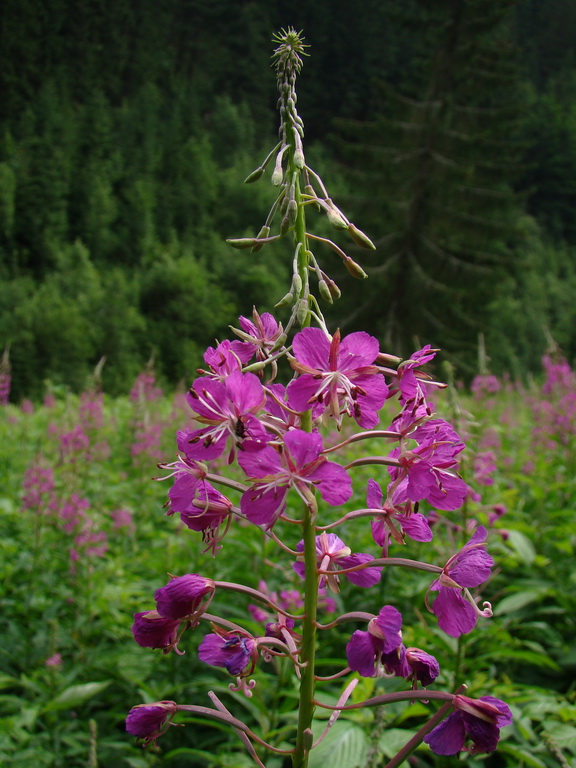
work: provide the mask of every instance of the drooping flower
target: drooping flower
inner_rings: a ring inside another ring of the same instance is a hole
[[[195,380],[187,395],[187,402],[196,414],[197,420],[209,426],[196,430],[178,431],[178,448],[192,461],[212,460],[222,455],[229,440],[233,443],[228,461],[233,460],[237,446],[248,440],[256,447],[267,442],[268,436],[261,423],[255,415],[264,404],[265,394],[258,377],[250,373],[243,374],[238,370],[234,370],[223,382],[204,377]]]
[[[331,339],[319,328],[305,328],[293,337],[293,357],[290,361],[293,368],[301,375],[288,385],[289,404],[296,410],[303,411],[312,408],[315,417],[327,411],[340,428],[343,413],[353,417],[363,428],[373,428],[378,422],[378,412],[385,402],[388,390],[384,377],[374,363],[379,353],[379,345],[377,339],[364,332],[355,332],[342,339],[338,330]]]
[[[415,541],[424,542],[432,541],[433,536],[432,531],[425,516],[412,510],[412,503],[408,501],[403,503],[397,502],[395,497],[398,493],[397,488],[393,490],[391,499],[384,501],[380,485],[374,479],[368,479],[367,508],[381,511],[372,522],[372,532],[374,541],[386,550],[392,538],[399,543],[404,543],[404,533]]]
[[[372,555],[361,553],[352,554],[350,549],[336,534],[323,532],[316,539],[317,566],[319,571],[334,572],[321,575],[318,586],[322,588],[325,584],[336,594],[339,590],[339,576],[336,571],[362,565],[374,559]],[[358,586],[368,588],[379,582],[381,575],[381,566],[374,566],[344,574],[348,580]],[[303,562],[295,562],[292,567],[303,580],[305,577],[305,566]],[[304,549],[304,542],[300,541],[296,547],[297,551],[303,553]]]
[[[388,605],[382,608],[377,616],[368,623],[368,631],[356,630],[345,648],[349,666],[351,670],[359,672],[363,677],[373,677],[385,674],[386,657],[401,647],[402,643],[401,627],[402,623],[402,617],[398,610],[392,606]]]
[[[425,687],[432,683],[440,673],[440,668],[438,662],[435,657],[418,648],[408,647],[405,652],[406,661],[412,671],[410,678],[421,683]]]
[[[310,489],[316,488],[324,501],[333,506],[343,504],[350,498],[352,491],[351,478],[341,465],[328,461],[321,453],[323,449],[321,435],[294,429],[286,433],[278,450],[268,446],[256,451],[245,451],[239,454],[238,461],[248,476],[256,482],[242,495],[241,510],[251,522],[270,528],[285,510],[287,492],[292,486],[309,507],[315,501]]]
[[[500,729],[512,723],[512,714],[505,702],[491,696],[485,696],[476,700],[462,695],[455,695],[452,703],[456,711],[424,737],[424,740],[437,755],[454,755],[461,751],[464,747],[467,737],[473,742],[468,751],[472,754],[493,752],[497,747],[500,736]]]
[[[214,626],[215,633],[206,635],[198,647],[199,658],[204,662],[214,666],[224,667],[232,676],[246,676],[252,673],[256,659],[256,642],[250,635],[237,632],[227,632]]]
[[[210,579],[194,574],[185,574],[187,575],[172,578],[165,586],[156,590],[154,596],[157,606],[157,612],[164,618],[177,620],[190,617],[197,613],[206,598],[212,596],[215,589],[214,582]]]
[[[479,526],[469,542],[455,555],[448,561],[439,578],[431,584],[430,591],[438,591],[431,610],[438,619],[438,626],[451,637],[458,637],[471,631],[475,626],[479,616],[488,617],[492,615],[490,605],[486,602],[484,610],[480,610],[473,601],[463,594],[466,589],[481,585],[490,577],[493,558],[486,552],[485,543],[487,532],[483,526]]]
[[[180,620],[175,620],[163,617],[155,610],[134,614],[134,622],[132,627],[132,631],[135,641],[142,647],[147,647],[155,649],[162,649],[167,652],[174,647],[177,641],[178,629],[180,624]]]
[[[233,505],[230,500],[207,482],[203,481],[197,489],[196,495],[190,502],[186,509],[180,512],[180,519],[189,529],[202,532],[202,541],[207,545],[205,551],[211,550],[214,557],[219,545],[229,529],[231,512]],[[220,533],[220,527],[225,523],[224,532]]]
[[[171,719],[177,711],[177,706],[175,701],[160,701],[152,704],[143,704],[133,707],[130,711],[126,719],[126,731],[132,735],[138,738],[144,739],[146,744],[152,743],[165,732],[171,723]]]

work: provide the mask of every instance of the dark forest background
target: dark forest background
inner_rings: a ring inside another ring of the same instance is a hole
[[[571,0],[368,0],[361,3],[331,0],[300,3],[266,0],[3,0],[0,10],[0,350],[9,345],[13,399],[41,394],[46,379],[78,388],[104,355],[103,384],[109,392],[126,391],[129,381],[151,357],[165,382],[189,381],[207,344],[230,333],[226,326],[253,305],[270,310],[288,288],[289,250],[233,251],[223,240],[257,233],[274,194],[267,179],[246,187],[241,182],[276,142],[276,85],[270,62],[272,32],[282,27],[302,28],[311,49],[298,83],[299,111],[305,122],[308,161],[321,173],[338,205],[378,244],[375,253],[353,254],[371,276],[359,283],[333,269],[344,296],[330,311],[331,322],[345,331],[362,328],[378,335],[387,351],[405,355],[424,342],[441,347],[464,379],[476,373],[479,339],[484,339],[492,372],[521,376],[538,367],[541,352],[556,343],[571,360],[576,356],[576,286],[576,4]]]

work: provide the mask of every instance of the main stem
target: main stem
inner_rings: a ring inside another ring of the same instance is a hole
[[[305,580],[304,589],[304,616],[302,627],[301,661],[304,665],[300,683],[298,723],[296,749],[293,759],[293,768],[305,768],[308,764],[308,755],[313,741],[311,725],[314,713],[315,681],[316,626],[318,593],[318,580],[316,550],[315,512],[306,504],[302,523],[304,547]],[[295,197],[298,209],[294,232],[296,245],[301,244],[298,256],[298,271],[302,280],[302,292],[300,298],[306,298],[308,281],[308,263],[305,215],[301,197],[299,172],[297,174],[295,188]],[[301,428],[309,433],[312,429],[311,410],[302,415]],[[293,164],[293,150],[290,146],[289,167],[291,171],[296,170]]]

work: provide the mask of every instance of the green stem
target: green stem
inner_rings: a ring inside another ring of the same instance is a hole
[[[316,533],[313,512],[307,508],[304,516],[303,527],[305,574],[305,582],[304,586],[305,598],[304,602],[305,616],[302,626],[301,662],[306,665],[303,669],[300,684],[298,727],[296,749],[293,759],[293,768],[306,768],[308,761],[308,753],[312,743],[311,726],[314,712],[316,632],[317,599],[318,593],[318,577],[316,565]]]

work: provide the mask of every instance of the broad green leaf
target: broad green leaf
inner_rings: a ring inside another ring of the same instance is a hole
[[[379,745],[382,751],[387,758],[391,758],[415,735],[416,731],[396,728],[390,728],[392,729],[387,729],[379,741]]]
[[[564,749],[569,749],[571,752],[576,753],[576,727],[561,723],[553,723],[545,728],[545,732],[546,736],[550,737],[557,746]]]
[[[516,552],[520,558],[525,564],[529,565],[533,564],[536,554],[533,544],[526,535],[517,530],[512,529],[508,531],[508,538],[507,542]]]
[[[44,711],[51,711],[67,709],[77,706],[89,699],[94,697],[104,690],[110,685],[111,681],[103,681],[99,682],[94,682],[72,686],[66,689],[59,694],[46,705]]]
[[[517,759],[518,761],[518,765],[524,765],[533,768],[547,768],[547,764],[541,760],[532,753],[528,752],[524,749],[518,748],[508,744],[507,742],[500,742],[497,752],[509,755]]]
[[[347,721],[337,721],[317,748],[310,753],[309,762],[309,768],[325,768],[327,764],[332,768],[363,768],[366,761],[368,746],[368,740],[364,731],[356,725]],[[315,738],[319,736],[323,729],[324,723],[315,724],[314,730]]]
[[[549,592],[548,587],[536,588],[522,591],[508,596],[499,601],[494,610],[494,615],[498,616],[506,614],[523,608],[531,603],[536,602]]]

